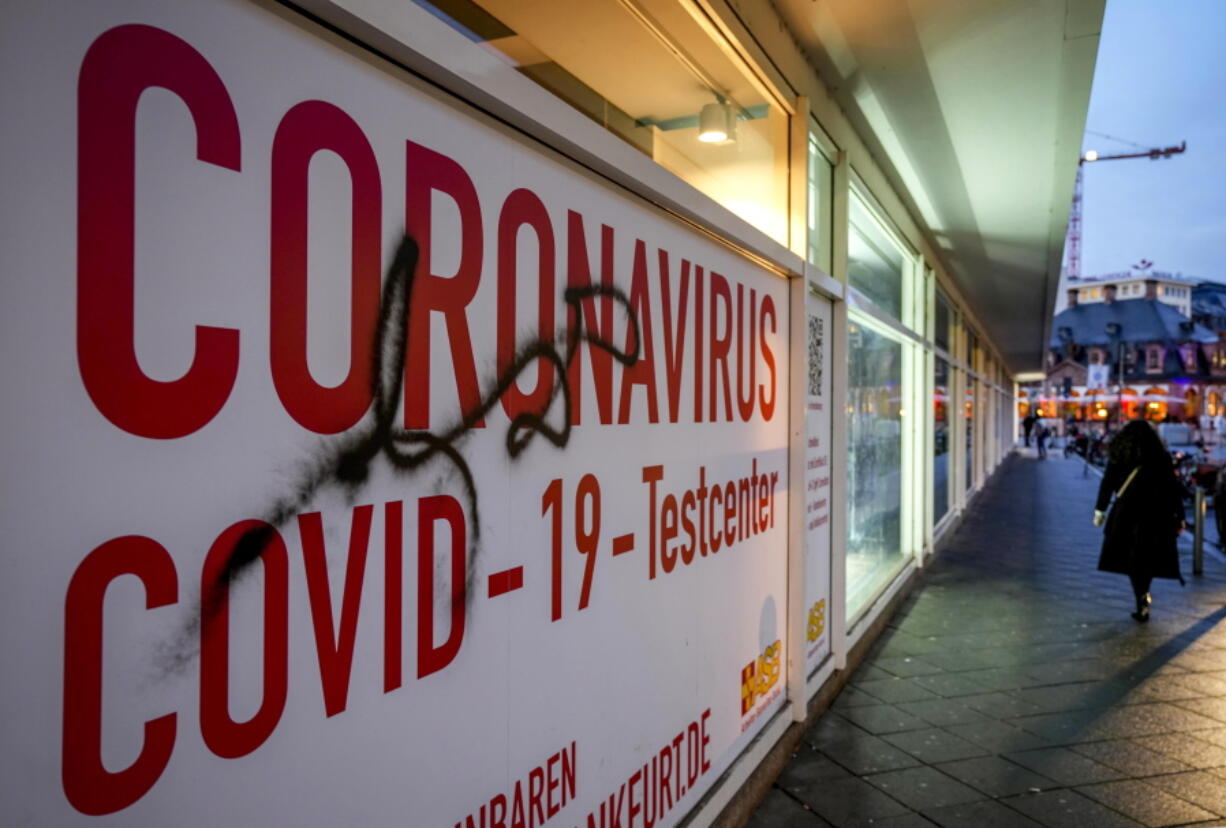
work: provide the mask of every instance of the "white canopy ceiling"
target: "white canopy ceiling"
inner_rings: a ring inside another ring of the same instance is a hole
[[[903,185],[905,198],[932,232],[946,265],[1014,373],[1041,367],[1058,282],[1066,226],[1106,0],[778,0],[777,6],[804,50],[884,168]]]

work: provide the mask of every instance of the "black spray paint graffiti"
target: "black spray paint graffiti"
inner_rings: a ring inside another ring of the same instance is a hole
[[[480,530],[478,494],[471,468],[456,444],[495,407],[527,368],[541,359],[554,365],[557,377],[541,410],[519,413],[506,432],[506,451],[514,459],[524,452],[538,433],[559,449],[567,446],[571,434],[572,400],[568,369],[584,341],[608,353],[625,367],[633,366],[639,357],[641,340],[637,317],[624,293],[610,285],[570,286],[563,294],[572,324],[561,337],[565,352],[560,354],[556,341],[541,336],[521,346],[512,361],[478,405],[441,433],[400,428],[395,425],[403,390],[413,283],[419,259],[419,245],[408,235],[400,243],[384,280],[379,318],[372,347],[372,410],[365,424],[321,448],[316,458],[305,466],[291,492],[275,501],[262,517],[266,527],[249,531],[238,539],[214,585],[205,585],[198,612],[161,656],[161,667],[167,673],[180,673],[198,652],[201,625],[208,625],[221,606],[219,585],[237,583],[261,557],[276,530],[310,505],[315,495],[328,486],[341,487],[351,502],[368,479],[373,462],[381,455],[399,474],[413,473],[440,456],[449,460],[462,481],[468,506],[471,539],[467,553],[472,562],[479,552]],[[584,330],[581,303],[603,297],[621,305],[633,335],[633,348],[621,351],[612,342]],[[557,397],[562,397],[561,427],[555,427],[545,420]],[[476,568],[469,566],[469,588]],[[471,601],[473,589],[465,591]]]

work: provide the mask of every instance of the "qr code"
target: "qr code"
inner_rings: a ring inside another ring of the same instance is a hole
[[[810,316],[808,320],[808,396],[813,397],[822,397],[824,336],[824,320],[817,317]]]

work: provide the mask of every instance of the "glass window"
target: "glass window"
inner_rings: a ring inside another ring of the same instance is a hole
[[[849,619],[854,617],[903,565],[902,532],[902,490],[904,438],[902,419],[904,344],[869,326],[858,314],[849,321],[848,432],[848,478],[847,609]]]
[[[948,410],[950,383],[950,370],[948,362],[938,356],[934,361],[934,396],[933,403],[934,417],[933,450],[934,454],[933,467],[933,523],[939,522],[949,509],[950,472],[949,419]]]
[[[902,319],[903,291],[906,262],[904,252],[875,218],[861,197],[853,192],[850,201],[850,224],[848,258],[848,280],[851,285],[869,298],[882,310],[906,323],[908,320]]]
[[[654,0],[607,0],[518,2],[510,0],[412,0],[474,42],[782,244],[788,242],[788,116],[752,78],[748,67],[724,44],[719,44],[681,4]]]
[[[832,268],[832,218],[833,166],[823,152],[816,136],[810,135],[808,146],[807,261],[829,273]]]
[[[967,374],[964,410],[965,424],[965,490],[970,491],[974,483],[975,426],[976,392],[976,383],[974,378]],[[1041,417],[1047,415],[1041,413]]]
[[[948,352],[953,352],[951,347],[953,315],[949,301],[941,290],[937,288],[935,302],[933,341],[936,346]]]

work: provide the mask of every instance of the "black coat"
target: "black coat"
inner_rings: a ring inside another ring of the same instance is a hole
[[[1176,539],[1184,519],[1183,490],[1170,465],[1161,464],[1142,467],[1120,497],[1116,497],[1105,524],[1103,545],[1098,565],[1098,570],[1124,574],[1183,580],[1180,571]],[[1110,462],[1100,485],[1096,506],[1099,511],[1106,510],[1113,496],[1126,481],[1133,468]]]

